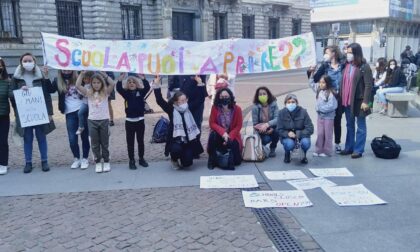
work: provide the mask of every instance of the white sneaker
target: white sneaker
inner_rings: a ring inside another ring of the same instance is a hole
[[[99,162],[97,164],[96,162],[95,168],[95,172],[98,173],[102,173],[103,171],[102,164],[103,163]]]
[[[75,134],[77,135],[81,135],[81,134],[84,130],[84,128],[78,128],[78,129]]]
[[[313,152],[313,156],[316,157],[320,156],[321,155],[315,152]]]
[[[74,161],[71,166],[71,169],[76,169],[80,167],[81,163],[79,159],[77,158],[75,158]]]
[[[81,164],[80,168],[83,169],[87,169],[89,165],[89,163],[88,159],[84,158],[81,160]]]
[[[4,175],[7,174],[8,170],[8,168],[9,167],[0,165],[0,175]]]
[[[318,157],[327,157],[329,156],[323,153],[322,153],[318,155],[320,156]]]
[[[173,161],[171,158],[171,165],[174,170],[179,170],[180,168],[178,161]]]
[[[104,162],[103,167],[103,172],[109,172],[111,170],[110,163],[108,162]]]
[[[340,154],[342,150],[340,144],[336,144],[335,147],[335,152],[338,154]]]

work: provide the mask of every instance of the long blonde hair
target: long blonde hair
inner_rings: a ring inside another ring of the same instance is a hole
[[[106,86],[107,86],[106,82],[103,77],[99,74],[96,74],[96,73],[91,76],[91,79],[93,84],[93,80],[96,79],[100,81],[102,85],[99,91],[98,92],[101,99],[105,99],[107,97],[106,93]],[[87,90],[87,95],[88,97],[92,97],[95,92],[94,88],[93,90],[93,86],[91,83],[91,88]]]
[[[61,93],[66,93],[68,89],[68,84],[72,84],[75,85],[77,79],[77,75],[76,71],[72,71],[72,77],[70,78],[68,83],[66,83],[66,82],[62,76],[62,70],[58,70],[57,79],[57,84],[58,92]]]

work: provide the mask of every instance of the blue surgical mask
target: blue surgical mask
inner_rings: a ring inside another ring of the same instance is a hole
[[[285,105],[287,106],[286,107],[290,113],[291,112],[294,111],[296,109],[297,105],[296,103],[289,103]]]

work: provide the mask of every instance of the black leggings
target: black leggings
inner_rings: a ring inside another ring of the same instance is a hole
[[[335,144],[340,144],[341,142],[341,133],[342,135],[341,126],[342,117],[344,110],[343,112],[343,108],[341,104],[341,98],[337,98],[338,104],[336,111],[336,114],[334,120],[334,132]]]
[[[127,121],[125,122],[126,134],[127,147],[128,151],[128,155],[130,160],[134,160],[134,150],[135,138],[137,139],[138,147],[138,155],[139,159],[143,159],[144,157],[144,137],[145,127],[144,120],[141,120],[137,122],[133,122]]]
[[[5,166],[9,165],[8,164],[9,153],[8,136],[10,124],[10,121],[9,116],[0,116],[0,165]]]
[[[180,160],[182,167],[188,167],[192,165],[193,163],[193,149],[190,144],[180,143],[176,142],[172,142],[170,148],[171,161],[176,161],[180,158]]]
[[[210,133],[208,142],[208,146],[207,150],[209,155],[209,160],[210,158],[211,162],[213,161],[216,155],[216,151],[219,151],[225,153],[230,148],[233,154],[234,165],[237,166],[241,164],[242,160],[242,156],[240,150],[240,146],[237,140],[232,140],[226,145],[224,144],[224,140],[220,135],[213,131],[213,132]]]

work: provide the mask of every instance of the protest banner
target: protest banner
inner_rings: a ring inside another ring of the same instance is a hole
[[[296,188],[296,189],[301,190],[307,190],[316,188],[321,187],[325,187],[336,186],[336,184],[322,177],[318,177],[316,178],[312,178],[293,180],[288,180],[287,183],[288,183]]]
[[[265,171],[264,173],[267,178],[271,180],[284,180],[303,179],[308,177],[301,171],[299,170],[290,170],[288,171]]]
[[[256,208],[279,207],[307,207],[313,205],[311,201],[309,200],[304,192],[300,190],[288,190],[284,191],[242,191],[243,198],[245,207]]]
[[[309,168],[310,172],[315,176],[320,177],[353,177],[353,174],[346,168],[323,168],[319,169]]]
[[[224,176],[201,176],[200,179],[200,188],[206,189],[211,188],[254,188],[258,187],[258,184],[256,180],[254,175],[226,175]]]
[[[13,91],[16,104],[18,112],[20,123],[22,128],[27,127],[45,124],[49,123],[49,118],[47,110],[44,96],[43,91],[41,87],[34,87],[27,90],[18,89]]]
[[[321,188],[337,205],[342,206],[350,206],[371,205],[384,204],[388,203],[384,201],[370,191],[362,184],[347,186],[325,187]]]
[[[56,69],[124,72],[169,75],[186,75],[227,73],[234,76],[240,74],[266,72],[303,68],[316,64],[316,56],[314,38],[312,32],[279,39],[230,39],[201,42],[184,41],[167,39],[139,40],[85,40],[46,33],[42,33],[44,64]]]

